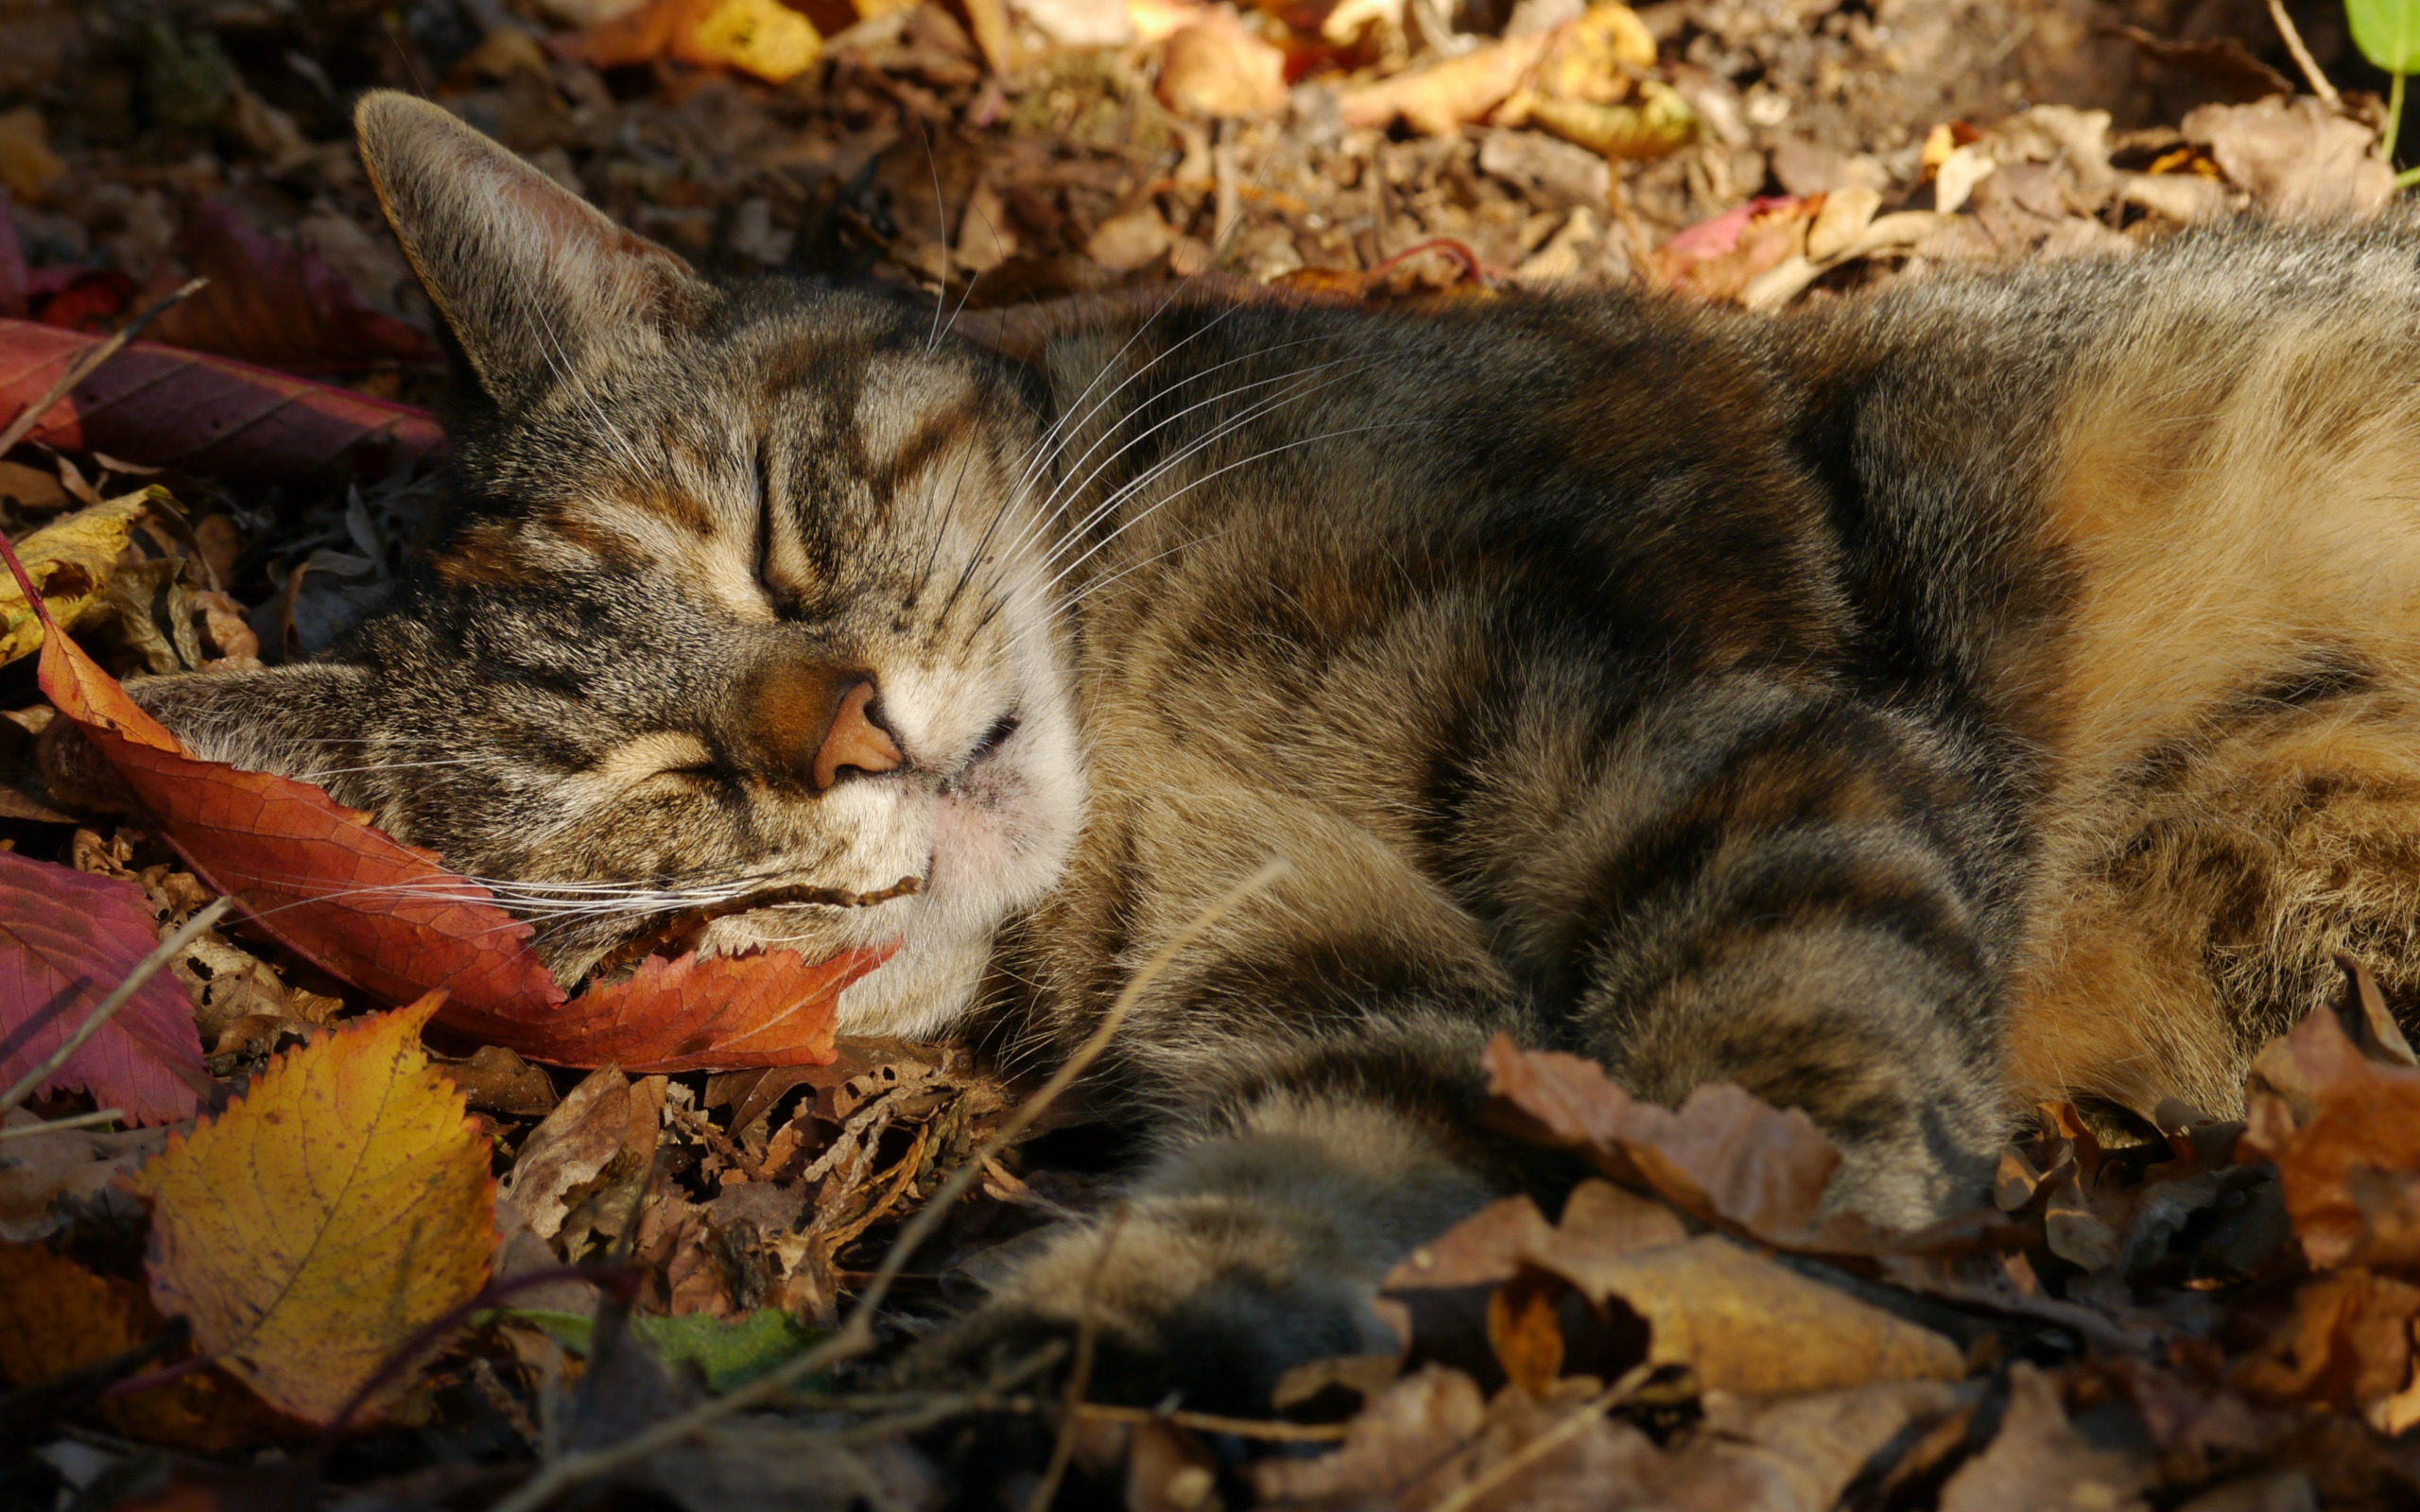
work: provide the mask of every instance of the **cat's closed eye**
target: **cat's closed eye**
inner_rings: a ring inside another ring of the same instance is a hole
[[[685,783],[715,776],[718,761],[711,746],[700,736],[683,731],[654,731],[620,743],[604,753],[589,767],[589,777],[613,791],[632,791],[647,783]]]

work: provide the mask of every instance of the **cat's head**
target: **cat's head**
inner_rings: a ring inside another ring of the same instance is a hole
[[[1080,823],[1083,782],[1035,461],[1043,432],[1023,369],[934,335],[930,313],[775,281],[733,289],[710,284],[431,103],[378,93],[356,113],[363,156],[390,221],[447,327],[457,361],[455,494],[427,558],[388,606],[326,658],[254,673],[151,679],[136,695],[202,755],[318,781],[403,839],[433,849],[534,920],[547,963],[567,977],[686,910],[739,907],[703,928],[707,948],[786,943],[814,959],[842,946],[905,939],[903,952],[843,1001],[845,1028],[914,1033],[962,1003],[994,925],[1052,885]],[[869,908],[747,903],[802,886],[873,892],[911,877],[919,891]]]

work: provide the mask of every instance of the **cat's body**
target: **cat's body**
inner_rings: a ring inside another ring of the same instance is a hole
[[[1651,1098],[1726,1079],[1816,1115],[1845,1150],[1837,1202],[1915,1223],[1970,1199],[2015,1114],[2042,1095],[2076,1095],[2148,1118],[2166,1097],[2228,1112],[2251,1051],[2326,990],[2332,951],[2363,954],[2401,999],[2420,889],[2420,456],[2409,426],[2420,335],[2420,231],[2256,232],[2183,241],[2125,263],[1917,285],[1772,322],[1622,298],[1489,304],[1438,317],[1189,307],[1060,341],[1032,371],[961,348],[890,306],[799,287],[710,290],[427,106],[379,95],[362,112],[372,174],[467,359],[458,507],[424,575],[330,663],[143,686],[143,697],[205,752],[309,774],[466,870],[510,884],[559,969],[579,970],[676,907],[800,883],[871,891],[913,875],[921,893],[863,910],[756,909],[714,923],[707,944],[906,942],[842,1006],[855,1032],[979,1031],[1013,1056],[1064,1055],[1144,959],[1272,854],[1292,868],[1183,951],[1142,996],[1098,1076],[1153,1132],[1108,1263],[1077,1232],[1022,1269],[943,1349],[977,1356],[1098,1308],[1111,1390],[1251,1409],[1293,1361],[1382,1346],[1368,1291],[1407,1247],[1534,1171],[1472,1121],[1489,1036],[1586,1052]]]

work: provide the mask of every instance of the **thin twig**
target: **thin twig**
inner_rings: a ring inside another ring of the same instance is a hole
[[[678,1444],[728,1417],[779,1396],[796,1383],[871,1349],[875,1342],[871,1319],[917,1247],[934,1231],[953,1205],[983,1174],[985,1159],[995,1156],[1033,1124],[1106,1049],[1136,1001],[1183,951],[1238,904],[1286,875],[1290,867],[1281,859],[1273,860],[1215,900],[1181,929],[1131,978],[1090,1036],[1035,1095],[1017,1108],[953,1174],[903,1228],[840,1329],[825,1341],[735,1391],[704,1402],[613,1445],[548,1461],[490,1512],[535,1512],[569,1487],[614,1472]]]
[[[1083,1289],[1073,1359],[1063,1400],[1062,1417],[1045,1471],[1028,1501],[1028,1512],[1049,1512],[1072,1457],[1081,1419],[1079,1413],[1090,1383],[1098,1335],[1099,1314],[1094,1297],[1111,1258],[1127,1214],[1127,1206],[1122,1200],[1113,1211],[1099,1236],[1099,1247],[1088,1270]]]
[[[1596,1398],[1485,1470],[1431,1508],[1429,1512],[1461,1512],[1578,1435],[1584,1428],[1636,1391],[1647,1381],[1655,1366],[1644,1363],[1630,1369]]]
[[[2325,75],[2305,44],[2295,25],[2286,10],[2282,0],[2268,0],[2269,13],[2292,57],[2315,94],[2331,111],[2342,111],[2342,101],[2337,90]]]
[[[124,328],[84,354],[43,395],[18,414],[0,434],[0,455],[4,455],[30,434],[47,411],[118,352],[144,329],[166,310],[204,286],[209,280],[197,277],[176,289],[135,317]]]
[[[54,1053],[0,1095],[0,1117],[23,1103],[67,1062],[109,1020],[175,956],[227,912],[233,900],[221,898],[196,913],[185,924],[139,962],[118,987],[88,1014],[79,1026]]]
[[[908,1391],[851,1393],[794,1392],[783,1396],[780,1405],[803,1411],[895,1412],[904,1408],[952,1416],[974,1413],[1033,1415],[1064,1403],[1027,1395],[1000,1396],[988,1391],[942,1394]],[[1082,1401],[1074,1410],[1082,1418],[1129,1424],[1162,1423],[1189,1430],[1273,1442],[1333,1443],[1348,1437],[1349,1425],[1342,1423],[1299,1423],[1279,1419],[1253,1419],[1183,1409],[1163,1409]]]
[[[1330,1443],[1343,1440],[1349,1434],[1349,1425],[1341,1423],[1296,1423],[1283,1420],[1240,1418],[1223,1415],[1179,1409],[1158,1409],[1087,1402],[1077,1405],[1076,1414],[1081,1418],[1133,1424],[1156,1422],[1195,1431],[1272,1442]]]
[[[87,1128],[118,1122],[125,1117],[124,1109],[112,1108],[56,1120],[0,1130],[0,1143],[43,1134]]]

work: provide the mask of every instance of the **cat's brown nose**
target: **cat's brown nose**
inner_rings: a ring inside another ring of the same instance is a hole
[[[850,687],[840,699],[831,724],[816,752],[811,770],[812,782],[819,792],[832,788],[842,770],[853,768],[872,775],[896,770],[906,760],[891,737],[871,719],[867,711],[877,691],[873,680],[862,680]]]

